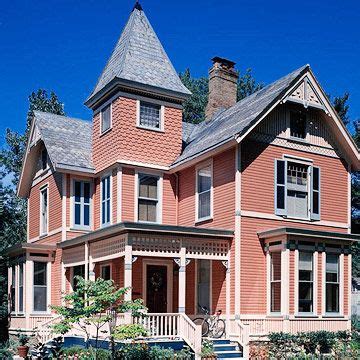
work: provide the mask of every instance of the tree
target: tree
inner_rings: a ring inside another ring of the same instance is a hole
[[[89,280],[84,280],[82,277],[76,276],[76,289],[72,293],[68,294],[63,297],[65,305],[61,306],[50,306],[54,311],[62,317],[59,323],[53,325],[53,332],[64,335],[72,329],[76,329],[84,333],[87,345],[89,345],[90,333],[89,325],[96,328],[95,345],[97,349],[98,338],[104,326],[111,320],[113,310],[120,313],[131,312],[133,316],[140,316],[142,311],[147,310],[143,304],[141,298],[134,301],[123,301],[124,294],[130,289],[126,288],[116,288],[112,280],[104,280],[98,277],[95,281]]]
[[[185,72],[179,74],[180,78],[183,83],[192,93],[186,101],[185,100],[183,111],[183,121],[196,124],[205,120],[205,110],[208,100],[208,77],[193,78],[189,69],[186,69]],[[257,83],[252,74],[252,69],[247,69],[245,73],[239,76],[237,91],[237,101],[238,101],[262,88],[264,85],[261,83]]]

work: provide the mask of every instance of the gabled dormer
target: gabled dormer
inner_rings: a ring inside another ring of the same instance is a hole
[[[117,163],[139,162],[166,168],[180,155],[182,143],[182,103],[191,92],[183,85],[143,10],[137,2],[131,13],[128,21],[92,93],[84,103],[94,111],[93,122],[93,136],[94,162],[97,172]]]

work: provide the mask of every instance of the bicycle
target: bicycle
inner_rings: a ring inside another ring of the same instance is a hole
[[[225,321],[219,318],[223,310],[218,310],[214,315],[210,315],[210,310],[205,307],[199,306],[201,309],[205,316],[196,318],[192,321],[197,325],[202,325],[202,336],[204,337],[210,335],[214,338],[221,338],[225,332]]]

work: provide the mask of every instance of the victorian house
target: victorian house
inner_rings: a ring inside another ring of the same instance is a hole
[[[221,308],[226,324],[226,338],[237,338],[243,347],[252,339],[273,331],[350,330],[351,263],[350,244],[360,238],[351,234],[351,172],[360,170],[359,151],[319,84],[309,65],[297,69],[237,103],[236,96],[238,74],[234,62],[216,56],[209,72],[209,95],[205,121],[199,124],[183,123],[182,118],[183,103],[191,93],[182,83],[141,7],[137,3],[94,89],[85,103],[92,111],[92,122],[35,111],[17,193],[28,201],[28,224],[27,241],[10,249],[9,290],[11,297],[11,329],[34,330],[56,320],[48,305],[61,303],[61,294],[74,288],[74,276],[81,275],[87,279],[112,279],[119,287],[131,287],[126,299],[142,298],[155,320],[156,335],[178,334],[196,350],[197,329],[190,320],[200,312],[200,305],[209,308],[212,313]]]

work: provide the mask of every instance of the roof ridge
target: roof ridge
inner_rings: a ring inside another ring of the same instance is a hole
[[[48,111],[34,110],[34,115],[39,114],[40,116],[43,114],[50,115],[58,117],[60,117],[71,120],[83,122],[89,125],[91,125],[91,121],[89,120],[82,119],[75,117],[64,115],[62,115],[54,113]]]

